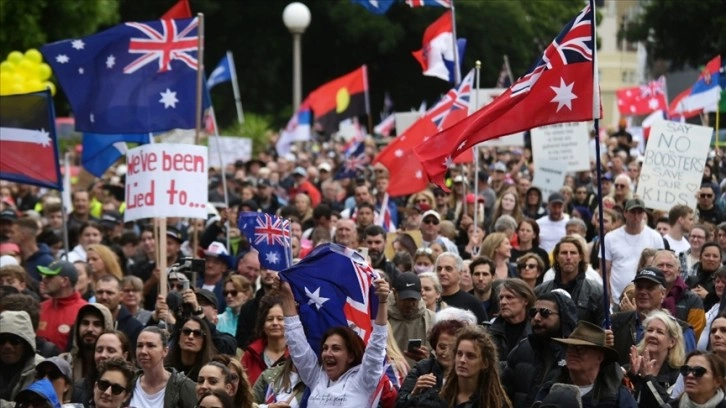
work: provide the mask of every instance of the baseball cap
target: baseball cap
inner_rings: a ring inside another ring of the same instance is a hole
[[[604,180],[612,182],[614,178],[610,172],[607,172],[603,174],[602,173],[601,180]]]
[[[318,170],[323,171],[330,172],[332,168],[330,164],[326,162],[325,162],[318,164]]]
[[[429,210],[425,212],[424,212],[422,216],[422,220],[425,220],[428,216],[432,216],[436,218],[440,223],[441,219],[441,218],[438,212],[434,210]]]
[[[210,244],[208,248],[204,250],[204,255],[210,257],[216,257],[222,259],[230,268],[232,265],[232,258],[230,257],[224,244],[219,242],[215,241]]]
[[[113,226],[123,223],[123,217],[120,212],[116,211],[107,211],[102,215],[100,219],[100,223]]]
[[[16,211],[11,209],[7,209],[0,211],[0,220],[6,220],[13,221],[11,222],[17,221],[18,217]]]
[[[53,357],[47,358],[41,362],[36,366],[36,372],[40,373],[43,372],[43,368],[50,369],[57,369],[61,374],[61,375],[67,379],[69,383],[72,383],[72,377],[70,364],[65,360],[57,356]]]
[[[5,243],[0,243],[0,255],[7,254],[19,255],[20,254],[20,250],[19,246],[15,243],[11,242],[3,242]]]
[[[257,185],[260,188],[271,187],[272,185],[270,180],[265,178],[262,178],[258,180]]]
[[[644,201],[638,198],[628,199],[625,205],[625,211],[630,211],[634,209],[640,208],[644,210],[645,209],[645,205]]]
[[[307,174],[306,170],[302,167],[299,166],[295,168],[292,173],[293,175],[302,176],[306,176]]]
[[[466,182],[466,178],[465,177],[461,175],[454,176],[453,183],[461,183]]]
[[[476,199],[476,195],[472,193],[470,193],[466,195],[466,203],[468,204],[472,204],[474,203]],[[477,201],[482,202],[484,202],[484,198],[480,196]]]
[[[179,230],[174,227],[168,226],[167,225],[166,236],[169,238],[175,239],[179,243],[183,243],[182,235],[181,234]]]
[[[421,286],[419,278],[413,272],[404,272],[399,275],[395,282],[394,287],[399,299],[415,299],[417,300],[421,298]]]
[[[505,164],[501,162],[498,162],[494,164],[493,169],[496,173],[496,171],[503,172],[507,172],[507,168]]]
[[[666,280],[662,271],[654,266],[649,266],[642,269],[638,272],[633,280],[633,282],[640,280],[648,280],[659,284],[665,287],[666,285]]]
[[[553,203],[564,203],[565,200],[563,195],[558,192],[554,192],[549,196],[548,200],[548,204]]]
[[[216,309],[218,308],[218,304],[217,297],[211,291],[201,288],[195,289],[197,301],[203,301],[211,305]]]
[[[76,269],[73,264],[67,261],[63,260],[57,260],[48,265],[47,267],[43,266],[38,266],[37,269],[40,274],[44,276],[53,276],[68,277],[72,284],[76,284],[78,279],[78,275]]]

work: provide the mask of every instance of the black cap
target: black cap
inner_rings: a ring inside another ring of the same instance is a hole
[[[112,210],[110,211],[105,211],[100,219],[100,223],[114,226],[123,223],[123,215],[117,211]]]
[[[547,204],[556,203],[564,203],[565,199],[563,195],[561,193],[557,192],[553,192],[549,197],[547,202],[549,203]]]
[[[171,238],[175,240],[179,243],[183,243],[182,235],[180,231],[176,228],[171,226],[167,226],[166,235],[169,238]]]
[[[7,209],[0,211],[0,220],[6,220],[13,221],[11,222],[17,221],[18,217],[16,211],[11,209]]]
[[[395,289],[399,299],[421,299],[421,285],[418,276],[411,272],[404,272],[399,275],[395,282],[394,289]]]
[[[649,266],[642,269],[638,272],[632,282],[636,282],[639,280],[648,280],[659,284],[665,287],[666,285],[666,280],[664,275],[662,271],[658,268],[651,266]]]
[[[41,265],[37,266],[38,272],[43,276],[55,276],[68,277],[71,283],[75,285],[78,280],[78,274],[76,269],[74,265],[68,261],[62,260],[56,260],[48,265],[47,267]]]
[[[196,294],[197,302],[203,302],[212,306],[216,309],[218,308],[218,301],[216,295],[212,292],[206,289],[198,288],[196,290]]]

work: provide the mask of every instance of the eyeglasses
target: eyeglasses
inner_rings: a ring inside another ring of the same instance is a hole
[[[693,374],[694,377],[699,378],[703,377],[708,371],[706,368],[699,366],[694,366],[682,365],[679,370],[680,374],[684,377],[688,377],[688,374]]]
[[[424,220],[423,221],[424,224],[429,224],[438,225],[439,223],[439,221],[437,219],[433,218],[428,218]]]
[[[231,297],[235,297],[237,296],[239,292],[236,290],[230,290],[228,291],[223,291],[223,294],[226,298],[229,295],[233,296]]]
[[[526,264],[520,264],[519,267],[521,269],[535,269],[539,266],[535,263],[528,263]]]
[[[21,344],[21,338],[15,335],[6,335],[4,336],[0,336],[0,345],[5,345],[3,344],[9,343],[13,346],[17,346]]]
[[[534,318],[538,313],[543,317],[541,318],[547,319],[550,315],[557,314],[559,313],[547,308],[530,308],[529,310],[529,314],[530,318]]]
[[[198,338],[200,338],[204,336],[204,332],[202,330],[198,329],[183,328],[181,331],[183,335],[188,337],[189,336],[193,335],[193,337]]]
[[[105,392],[110,386],[112,395],[119,395],[125,391],[127,388],[118,384],[112,383],[106,380],[98,380],[96,383],[97,388],[102,392]]]
[[[615,184],[615,187],[618,188],[625,188],[628,186],[624,184]]]
[[[422,254],[426,254],[430,255],[433,254],[433,250],[430,248],[426,247],[422,247],[417,249],[415,254],[418,255]]]
[[[714,194],[706,193],[701,193],[700,196],[700,198],[704,199],[707,198],[713,198]]]

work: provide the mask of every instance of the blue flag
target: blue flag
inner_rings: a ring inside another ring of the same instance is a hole
[[[449,73],[449,83],[455,83],[456,73],[455,61],[443,58],[444,63]],[[467,38],[457,38],[457,44],[458,58],[459,66],[461,66],[463,59],[467,43]]]
[[[232,80],[232,74],[231,67],[229,61],[228,54],[226,54],[220,61],[216,68],[212,71],[207,81],[207,88],[210,89],[218,84]]]
[[[145,22],[128,22],[87,37],[65,40],[45,45],[40,50],[52,68],[71,104],[77,131],[96,133],[144,133],[164,131],[176,128],[190,129],[195,127],[196,78],[198,67],[197,52],[198,36],[198,19],[165,20]]]
[[[345,153],[345,158],[341,166],[335,175],[334,179],[338,180],[348,178],[354,178],[359,172],[363,171],[368,163],[368,158],[365,149],[365,144],[360,141],[352,145]]]
[[[82,153],[82,165],[88,172],[99,178],[103,176],[107,169],[121,157],[126,154],[127,149],[126,142],[130,143],[147,144],[151,142],[151,135],[147,133],[145,134],[104,134],[84,133],[82,143],[83,148]]]
[[[299,306],[299,315],[306,332],[308,342],[317,355],[320,355],[320,342],[324,333],[329,327],[346,326],[351,328],[367,343],[373,329],[372,320],[377,312],[378,302],[373,281],[379,277],[361,255],[353,250],[334,243],[328,243],[317,247],[297,264],[279,274],[280,278],[290,284],[295,299]]]
[[[396,0],[351,0],[351,2],[359,5],[363,7],[373,14],[380,15],[385,14],[390,8]]]
[[[262,267],[270,270],[279,271],[291,267],[291,230],[289,221],[276,216],[264,213],[250,212],[241,212],[238,221],[238,226],[242,234],[245,236],[252,247],[259,252],[259,260]]]

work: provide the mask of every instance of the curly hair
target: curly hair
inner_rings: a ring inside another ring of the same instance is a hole
[[[480,354],[481,366],[477,379],[478,401],[475,401],[475,406],[484,407],[498,407],[511,408],[512,405],[500,381],[499,374],[499,362],[496,347],[490,337],[482,328],[475,326],[468,326],[458,330],[454,351],[458,357],[460,344],[464,341],[472,342]],[[454,368],[448,373],[443,387],[439,394],[449,408],[456,407],[456,402],[459,391],[458,376]]]
[[[118,371],[123,375],[127,382],[125,391],[130,394],[135,385],[134,381],[135,373],[134,367],[127,361],[119,357],[115,357],[101,362],[98,366],[98,374],[96,384],[107,371]]]

